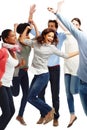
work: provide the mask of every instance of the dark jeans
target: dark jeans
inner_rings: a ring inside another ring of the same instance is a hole
[[[42,100],[38,97],[38,95],[42,90],[47,83],[48,83],[49,77],[49,73],[42,73],[44,74],[36,75],[35,75],[31,83],[28,97],[28,102],[29,102],[34,106],[42,113],[43,117],[45,117],[45,116],[48,112],[52,110],[52,108]]]
[[[20,91],[20,87],[21,87],[23,96],[22,97],[20,106],[18,115],[22,117],[24,113],[25,108],[27,101],[28,94],[29,88],[29,83],[28,72],[22,69],[21,70],[20,68],[18,77],[13,77],[13,82],[12,80],[13,86],[11,88],[13,96],[17,96],[18,95]]]
[[[52,98],[52,103],[55,110],[54,119],[58,119],[59,117],[59,104],[60,106],[59,99],[60,85],[60,66],[58,65],[59,66],[49,67],[48,66],[50,76],[50,80],[49,78],[51,84],[51,88]],[[46,85],[43,90],[42,90],[38,96],[40,98],[45,102],[45,97],[44,99],[45,91],[46,88],[48,86]],[[41,115],[42,117],[42,112]]]
[[[14,114],[15,110],[14,106],[13,99],[11,91],[12,90],[8,87],[3,86],[1,87],[0,88],[0,105],[2,112],[2,114],[0,116],[0,130],[4,130],[11,119]]]

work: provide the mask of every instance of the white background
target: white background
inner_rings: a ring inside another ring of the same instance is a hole
[[[43,30],[46,26],[47,28],[47,23],[49,19],[55,19],[55,16],[49,12],[47,11],[47,7],[50,6],[56,8],[56,3],[59,1],[57,0],[1,0],[0,3],[0,33],[5,29],[9,28],[12,29],[13,29],[13,27],[14,23],[27,22],[29,12],[29,8],[31,4],[35,3],[36,5],[36,9],[37,9],[34,15],[34,18],[36,22],[39,29],[39,30]],[[12,119],[8,126],[7,126],[6,130],[18,129],[19,130],[40,130],[38,129],[46,130],[50,129],[54,130],[55,129],[59,129],[66,130],[69,120],[70,116],[69,113],[66,99],[64,82],[63,75],[63,59],[61,59],[61,70],[60,95],[60,111],[59,126],[55,128],[55,127],[52,126],[52,122],[49,123],[45,125],[37,125],[36,123],[40,116],[39,111],[34,107],[28,103],[27,104],[24,115],[24,118],[27,124],[27,126],[23,126],[18,122],[15,119],[18,113],[19,106],[20,106],[21,96],[22,94],[20,89],[20,94],[19,96],[14,98],[14,101],[16,110],[15,114]],[[82,24],[81,28],[85,31],[87,31],[87,12],[86,0],[65,0],[65,2],[62,9],[62,13],[63,15],[71,20],[74,17],[78,17],[81,19],[82,23]],[[77,120],[71,128],[68,129],[72,130],[83,129],[85,130],[87,125],[86,124],[87,119],[84,113],[80,100],[79,95],[75,95],[75,109],[76,115],[78,119]],[[50,84],[49,82],[47,89],[46,90],[46,100],[49,105],[52,105],[51,101]],[[29,70],[29,77],[30,83],[33,76],[31,72]],[[30,60],[30,64],[31,62],[33,53],[31,51]]]

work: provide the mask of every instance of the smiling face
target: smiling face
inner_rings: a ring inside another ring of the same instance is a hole
[[[58,27],[58,22],[55,20],[49,20],[48,23],[48,28],[50,28],[56,31],[57,31]]]
[[[10,44],[16,44],[17,40],[15,33],[12,31],[10,31],[8,37],[6,38],[5,39],[6,42]]]
[[[53,43],[54,37],[54,33],[52,32],[47,33],[44,37],[45,39],[45,41],[48,45],[49,44]]]
[[[7,29],[3,31],[1,35],[2,37],[3,42],[14,45],[15,44],[17,43],[17,38],[15,33],[13,33],[15,32],[9,29]]]

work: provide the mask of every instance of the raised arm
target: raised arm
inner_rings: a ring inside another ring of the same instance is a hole
[[[34,30],[32,32],[33,35],[37,37],[38,36],[41,34],[39,32],[37,26],[33,19],[33,16],[36,10],[36,5],[34,4],[30,6],[29,14],[28,21],[31,25],[33,29],[34,26]],[[35,33],[34,31],[35,29]]]
[[[64,4],[64,0],[62,0],[57,3],[57,8],[56,13],[61,13],[61,9],[63,4]],[[66,27],[63,25],[59,19],[57,19],[58,24],[62,29],[65,33],[66,32],[68,31]]]
[[[83,34],[83,38],[85,34],[81,31],[79,30],[75,27],[74,26],[68,19],[64,17],[58,12],[57,13],[57,8],[56,10],[50,7],[48,7],[48,11],[49,11],[55,14],[57,17],[67,29],[77,40],[78,41],[83,40],[81,38]]]
[[[27,31],[31,28],[28,26],[27,26],[25,30],[23,32],[19,38],[19,42],[26,45],[24,42],[24,41],[26,38]]]
[[[19,23],[15,23],[14,26],[14,32],[16,36],[16,32],[18,24]]]

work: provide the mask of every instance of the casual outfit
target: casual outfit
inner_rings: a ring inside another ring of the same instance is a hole
[[[16,66],[18,65],[18,60],[13,58],[10,54],[8,50],[4,48],[0,49],[0,61],[1,59],[0,63],[2,60],[2,64],[1,63],[0,66],[0,73],[1,71],[2,66],[1,65],[3,65],[4,65],[5,68],[4,69],[3,68],[4,72],[0,80],[1,80],[2,84],[2,86],[0,86],[0,105],[2,112],[1,116],[0,117],[0,130],[4,130],[14,114],[15,111],[13,99],[10,87],[12,82],[13,75],[15,67]],[[6,58],[5,56],[4,54],[6,54]],[[7,55],[6,53],[7,51]],[[5,51],[2,51],[3,50]]]
[[[60,101],[59,100],[60,84],[60,60],[59,56],[52,54],[54,55],[51,55],[48,61],[48,68],[50,76],[49,80],[51,85],[52,100],[53,107],[55,110],[54,119],[56,119],[56,121],[59,117],[60,116],[59,111],[60,102],[59,104]],[[64,33],[57,33],[58,39],[59,39],[59,43],[57,44],[57,48],[60,50],[62,46],[63,42],[64,41],[66,37]],[[40,98],[45,102],[45,96],[44,98],[45,93],[45,90],[47,86],[47,83],[46,85],[43,90],[42,90],[38,96]],[[42,113],[41,114],[41,118],[43,118]]]
[[[20,123],[26,125],[26,124],[23,120],[23,116],[27,101],[27,99],[29,88],[29,84],[28,69],[28,61],[29,63],[28,59],[30,54],[31,48],[31,47],[24,45],[23,45],[19,43],[19,44],[21,48],[21,50],[19,54],[18,52],[19,61],[22,57],[25,61],[25,65],[24,66],[20,66],[20,67],[15,69],[14,77],[13,78],[12,82],[13,86],[11,88],[13,96],[18,96],[20,91],[20,87],[21,87],[23,96],[22,97],[19,110],[18,115],[16,119],[20,121]]]
[[[70,22],[66,19],[60,15],[58,14],[55,15],[58,17],[58,18],[64,25],[69,31],[76,39],[78,43],[79,51],[80,55],[79,53],[79,65],[78,69],[77,74],[80,79],[80,85],[79,92],[81,100],[85,114],[87,115],[87,34],[82,31],[79,30],[73,26],[71,22]]]
[[[75,113],[74,104],[74,99],[73,94],[77,94],[79,89],[80,84],[80,80],[77,75],[77,72],[79,64],[79,55],[78,55],[76,56],[75,56],[69,59],[64,59],[64,73],[65,85],[66,91],[67,101],[69,109],[70,114],[74,114]],[[64,42],[65,48],[65,52],[67,53],[75,51],[78,51],[78,45],[76,40],[69,32],[67,33],[66,34],[66,40]]]
[[[34,77],[32,81],[30,86],[28,98],[28,102],[29,102],[34,106],[41,112],[43,117],[45,117],[49,111],[50,112],[53,109],[46,103],[38,97],[39,93],[43,90],[45,85],[48,83],[49,79],[49,73],[47,65],[48,65],[48,57],[49,59],[50,55],[54,54],[65,58],[68,58],[68,55],[62,52],[55,47],[55,45],[44,44],[42,45],[43,44],[38,44],[36,40],[27,40],[26,38],[25,42],[26,44],[33,45],[34,49],[34,55],[32,63],[30,70],[32,70],[33,74],[34,72]]]

